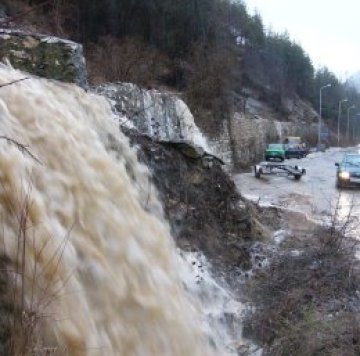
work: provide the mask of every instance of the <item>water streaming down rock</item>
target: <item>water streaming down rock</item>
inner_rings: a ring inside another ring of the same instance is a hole
[[[3,246],[14,266],[20,253],[18,244],[19,218],[24,216],[24,201],[28,200],[28,214],[25,237],[25,295],[26,309],[41,315],[41,336],[44,346],[57,348],[58,355],[209,355],[195,310],[185,296],[179,275],[176,254],[167,224],[163,221],[161,208],[150,185],[146,168],[137,162],[135,153],[130,149],[126,138],[121,134],[112,118],[111,110],[104,98],[88,94],[76,86],[58,83],[38,78],[32,78],[0,89],[0,135],[4,135],[28,146],[30,151],[41,163],[24,150],[6,140],[0,140],[0,211]],[[21,78],[24,74],[2,65],[0,69],[0,85]]]
[[[237,299],[233,294],[225,281],[220,281],[215,279],[211,272],[211,265],[202,253],[198,252],[180,252],[183,262],[181,272],[186,288],[192,298],[196,298],[195,301],[200,302],[200,306],[204,331],[209,338],[215,349],[220,351],[221,356],[235,356],[239,355],[246,356],[261,356],[263,351],[242,336],[244,313],[247,307]]]

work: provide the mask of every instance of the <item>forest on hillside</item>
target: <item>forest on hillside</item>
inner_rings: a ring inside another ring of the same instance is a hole
[[[312,103],[315,108],[319,108],[319,88],[330,83],[332,88],[323,92],[323,117],[336,124],[339,101],[348,97],[348,105],[360,104],[360,96],[355,89],[340,80],[326,68],[315,69],[307,53],[285,33],[280,34],[266,30],[260,15],[251,15],[242,1],[220,0],[35,0],[3,0],[7,12],[19,22],[30,22],[40,29],[84,43],[92,81],[96,84],[108,81],[127,81],[150,87],[166,86],[183,93],[189,105],[199,115],[206,113],[220,121],[234,109],[234,97],[244,97],[244,87],[256,88],[261,94],[262,98],[285,116],[284,98],[297,96]]]

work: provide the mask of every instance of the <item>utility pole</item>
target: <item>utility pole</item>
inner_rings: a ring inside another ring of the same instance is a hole
[[[346,137],[348,142],[350,138],[349,134],[350,135],[349,131],[350,123],[350,118],[349,114],[350,110],[351,110],[355,108],[355,105],[353,105],[347,109],[347,124]]]
[[[340,145],[340,125],[342,110],[341,112],[341,107],[342,103],[347,102],[348,102],[348,99],[343,99],[339,101],[339,110],[338,114],[337,131],[337,141],[339,147]]]
[[[320,98],[319,102],[319,113],[318,130],[318,147],[320,150],[321,136],[321,129],[322,111],[322,90],[324,89],[333,86],[330,84],[328,84],[321,87],[320,86],[319,94]]]

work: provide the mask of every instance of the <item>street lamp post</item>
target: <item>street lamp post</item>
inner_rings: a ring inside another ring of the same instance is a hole
[[[355,141],[355,125],[356,119],[355,121],[356,116],[360,116],[360,112],[356,114],[355,114],[353,118],[353,141]],[[356,131],[358,131],[357,129]]]
[[[350,106],[347,110],[347,125],[346,136],[348,142],[349,140],[349,127],[350,123],[349,114],[350,110],[355,108],[355,105]]]
[[[318,131],[318,146],[320,146],[321,140],[321,129],[322,111],[322,90],[326,88],[331,87],[331,84],[328,84],[321,87],[320,86],[319,94],[320,98],[319,109],[319,114]]]
[[[339,101],[339,110],[338,114],[337,131],[337,137],[338,147],[340,143],[340,123],[342,111],[341,110],[342,103],[346,102],[349,100],[347,99],[343,99]]]

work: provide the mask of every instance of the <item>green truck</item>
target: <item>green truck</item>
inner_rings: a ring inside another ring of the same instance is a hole
[[[268,161],[272,160],[283,161],[285,160],[286,153],[284,144],[279,143],[275,143],[273,144],[269,144],[266,149],[265,154],[265,160]]]

